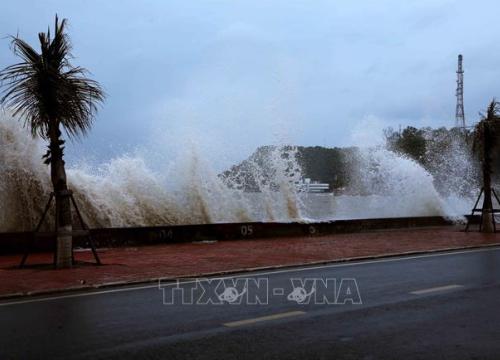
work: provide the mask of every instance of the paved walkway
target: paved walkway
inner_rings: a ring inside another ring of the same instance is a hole
[[[0,297],[25,294],[34,294],[59,290],[85,288],[124,282],[136,282],[171,277],[172,278],[257,268],[332,261],[354,258],[372,257],[411,252],[433,251],[445,249],[500,244],[500,234],[483,234],[475,232],[465,233],[454,227],[443,227],[384,231],[350,234],[341,234],[317,237],[304,237],[227,241],[211,243],[194,243],[101,249],[98,250],[104,266],[80,265],[70,269],[55,270],[48,266],[29,266],[35,264],[50,263],[53,255],[46,253],[31,255],[28,259],[28,268],[17,269],[21,256],[0,256]],[[76,259],[90,261],[92,257],[89,251],[75,252]]]

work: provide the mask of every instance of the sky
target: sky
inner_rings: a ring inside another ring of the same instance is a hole
[[[101,83],[107,94],[107,99],[97,115],[93,129],[87,138],[69,145],[69,157],[75,162],[81,157],[102,161],[130,152],[143,151],[156,155],[182,151],[189,144],[212,158],[218,168],[223,168],[246,157],[259,145],[286,143],[300,145],[341,146],[373,144],[381,141],[381,130],[386,127],[413,126],[449,127],[454,125],[457,54],[464,55],[466,122],[470,125],[478,120],[478,114],[494,96],[500,96],[500,24],[497,20],[500,5],[499,1],[397,0],[274,1],[202,0],[137,1],[121,0],[52,0],[36,1],[2,1],[0,8],[0,68],[17,61],[10,49],[7,35],[18,35],[33,45],[37,44],[37,33],[53,25],[55,13],[69,21],[68,31],[73,43],[73,63],[89,69],[93,78]]]

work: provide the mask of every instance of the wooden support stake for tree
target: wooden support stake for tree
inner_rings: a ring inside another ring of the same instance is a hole
[[[41,218],[38,223],[32,236],[26,247],[26,249],[19,266],[20,268],[24,267],[27,259],[35,244],[37,235],[46,218],[48,212],[52,203],[52,200],[57,196],[69,196],[81,225],[84,231],[83,235],[87,236],[93,255],[95,259],[96,265],[102,265],[89,229],[80,212],[71,190],[67,190],[59,193],[56,195],[53,191],[50,195]],[[58,216],[59,210],[56,201],[56,205],[55,212],[56,210],[54,226],[55,225],[54,235],[57,236],[58,222]],[[56,267],[57,253],[57,241],[54,242],[54,258],[53,262],[55,268]],[[75,264],[73,249],[71,249],[72,255],[72,264]],[[71,236],[78,233],[72,230]]]

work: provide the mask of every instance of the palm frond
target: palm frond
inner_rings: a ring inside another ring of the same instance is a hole
[[[87,71],[80,67],[73,67],[69,61],[72,57],[70,40],[65,32],[66,20],[59,21],[56,14],[53,38],[49,29],[46,33],[39,33],[40,54],[27,43],[18,37],[12,37],[11,46],[14,53],[20,58],[21,62],[7,67],[0,72],[0,83],[3,89],[0,98],[0,104],[12,110],[15,115],[25,119],[25,125],[29,127],[34,135],[37,134],[44,138],[48,138],[49,122],[55,122],[63,127],[71,138],[86,134],[91,127],[98,105],[104,101],[105,95],[99,84],[95,81],[87,77]]]
[[[487,170],[491,172],[491,154],[485,152],[485,143],[488,142],[487,147],[491,149],[498,143],[498,138],[500,135],[500,103],[493,99],[489,104],[484,113],[480,113],[481,119],[475,127],[473,133],[473,141],[472,148],[474,153],[476,154]]]

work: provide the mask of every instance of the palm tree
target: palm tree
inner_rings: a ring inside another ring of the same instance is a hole
[[[65,141],[61,137],[61,126],[70,139],[85,135],[91,127],[98,103],[104,102],[104,93],[97,82],[86,77],[87,71],[80,67],[71,66],[71,44],[65,31],[66,19],[59,21],[56,14],[55,21],[54,36],[51,38],[50,27],[46,33],[39,32],[40,54],[27,43],[18,37],[11,37],[11,43],[14,54],[23,60],[0,71],[0,81],[4,89],[0,100],[0,104],[10,109],[15,116],[19,116],[31,131],[33,136],[38,135],[49,142],[47,153],[43,156],[45,164],[50,165],[52,183],[56,201],[57,249],[56,266],[61,267],[68,267],[72,265],[72,217],[63,155]]]
[[[500,103],[493,99],[490,103],[485,114],[481,114],[482,119],[476,126],[474,132],[474,137],[473,146],[474,150],[479,156],[482,168],[483,182],[484,197],[482,209],[482,232],[494,232],[493,219],[493,214],[491,178],[493,163],[493,151],[499,141],[495,140],[500,136]]]

